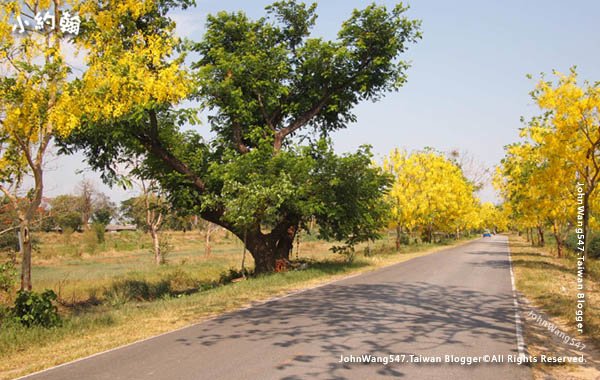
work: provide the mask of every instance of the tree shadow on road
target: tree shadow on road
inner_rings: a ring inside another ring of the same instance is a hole
[[[515,346],[514,311],[511,297],[507,295],[492,295],[455,286],[442,287],[424,282],[408,283],[401,282],[348,284],[342,282],[308,291],[293,297],[275,301],[253,308],[225,315],[203,325],[201,332],[195,340],[179,339],[180,344],[194,346],[201,345],[209,349],[216,349],[222,344],[234,344],[250,349],[266,344],[279,348],[297,348],[301,350],[311,347],[312,352],[304,352],[283,363],[273,363],[273,373],[281,372],[281,379],[288,380],[313,377],[345,380],[349,374],[348,370],[358,365],[337,363],[341,355],[359,355],[365,353],[380,355],[411,353],[406,351],[410,345],[426,353],[446,345],[471,345],[465,337],[485,338]],[[378,377],[404,377],[398,366],[386,365],[369,365]],[[268,360],[269,352],[265,352],[264,360]],[[328,364],[322,364],[324,356]]]

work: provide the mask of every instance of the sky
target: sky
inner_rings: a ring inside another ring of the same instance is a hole
[[[469,1],[415,0],[404,3],[411,6],[406,16],[422,20],[423,39],[411,46],[402,59],[410,61],[412,65],[408,72],[408,81],[399,92],[390,93],[376,103],[363,103],[356,107],[357,122],[333,135],[336,150],[340,153],[354,151],[359,145],[370,144],[379,159],[395,147],[411,151],[430,146],[442,151],[458,150],[466,152],[487,167],[492,168],[502,160],[505,145],[517,141],[522,117],[528,118],[539,113],[529,94],[543,71],[550,79],[552,71],[566,72],[575,64],[581,80],[600,81],[600,25],[596,18],[600,11],[600,2],[590,0],[572,1]],[[243,11],[253,18],[261,17],[270,1],[197,0],[197,7],[173,13],[179,35],[197,40],[202,37],[206,15],[220,11]],[[56,158],[49,165],[46,188],[48,196],[73,192],[83,176],[93,181],[117,202],[134,194],[117,189],[110,189],[102,185],[98,175],[86,168],[80,155]],[[365,7],[370,1],[346,0],[320,0],[317,10],[319,16],[314,32],[315,36],[334,39],[342,22],[349,17],[353,9]],[[498,198],[491,186],[486,186],[479,195],[483,201],[497,202]],[[392,8],[395,1],[375,1]],[[206,132],[210,127],[205,124],[198,127]]]

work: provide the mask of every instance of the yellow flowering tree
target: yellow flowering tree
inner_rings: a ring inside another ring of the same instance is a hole
[[[498,166],[494,180],[494,185],[504,199],[506,204],[510,206],[512,222],[518,229],[526,229],[529,240],[531,231],[531,241],[533,245],[533,230],[537,231],[539,243],[542,246],[544,242],[544,236],[543,232],[545,223],[545,218],[539,211],[538,203],[541,195],[539,189],[535,188],[531,186],[531,179],[535,174],[538,167],[539,152],[528,142],[517,143],[506,147],[506,154],[500,165]]]
[[[583,184],[585,191],[582,201],[584,208],[581,223],[587,241],[590,223],[591,209],[597,197],[596,192],[600,171],[600,135],[598,131],[600,127],[600,117],[597,109],[600,104],[599,84],[584,82],[581,86],[577,82],[577,73],[573,68],[567,76],[556,72],[557,82],[541,80],[532,93],[533,98],[544,113],[531,119],[521,132],[522,142],[508,146],[506,156],[498,170],[495,184],[511,207],[513,219],[521,226],[527,228],[534,227],[538,229],[541,243],[543,244],[543,227],[550,227],[557,242],[557,252],[560,257],[567,233],[577,222],[576,207],[577,198],[576,189],[577,182]]]
[[[453,233],[459,236],[461,231],[477,227],[478,223],[477,218],[478,202],[474,195],[473,185],[467,180],[457,164],[440,153],[433,150],[428,149],[410,154],[396,149],[384,160],[384,170],[393,175],[393,184],[387,197],[391,208],[392,223],[397,232],[397,247],[400,243],[400,236],[403,231],[411,233],[415,231],[424,232],[427,240],[432,242],[434,231]]]
[[[583,255],[587,256],[589,237],[589,230],[592,200],[596,195],[597,186],[600,179],[600,132],[600,83],[583,82],[580,86],[577,82],[577,74],[573,67],[568,75],[555,72],[557,83],[541,80],[532,94],[544,115],[533,119],[530,125],[531,132],[549,166],[562,168],[562,173],[552,173],[561,177],[568,183],[567,190],[574,191],[576,183],[582,183],[584,187],[583,205],[584,209],[582,224],[582,229],[585,236],[585,251]],[[574,201],[576,197],[571,197],[571,205]],[[544,131],[536,134],[537,129]]]
[[[484,202],[478,210],[479,214],[478,217],[480,225],[479,224],[480,228],[485,229],[493,230],[494,232],[505,231],[508,227],[508,219],[504,210],[496,206],[490,202]]]
[[[177,50],[181,45],[180,39],[174,35],[175,22],[164,16],[170,7],[178,6],[185,9],[195,3],[190,0],[171,1],[153,0],[121,0],[106,2],[84,0],[75,8],[83,21],[81,34],[75,39],[76,45],[80,52],[85,55],[86,70],[80,79],[74,83],[66,94],[77,107],[70,107],[68,125],[72,128],[80,125],[83,120],[86,124],[100,123],[107,119],[112,121],[135,114],[140,118],[148,114],[152,124],[158,124],[158,111],[161,106],[168,104],[175,104],[190,95],[194,87],[194,82],[188,72],[182,65],[186,54],[178,54]]]
[[[20,238],[20,253],[22,261],[21,290],[31,290],[31,255],[32,249],[30,228],[33,218],[39,207],[43,193],[43,170],[47,152],[56,133],[66,134],[70,131],[65,121],[65,110],[70,108],[69,100],[63,95],[68,79],[69,70],[61,44],[64,34],[59,27],[61,18],[60,0],[29,0],[25,1],[4,1],[0,5],[0,189],[17,213]],[[30,175],[31,181],[25,180]]]

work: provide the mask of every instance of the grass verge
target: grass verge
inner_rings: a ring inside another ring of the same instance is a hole
[[[68,316],[61,327],[49,329],[35,328],[26,329],[19,326],[3,326],[0,332],[0,378],[5,379],[20,376],[169,331],[221,314],[294,291],[312,287],[350,275],[369,271],[429,254],[463,243],[464,241],[452,245],[440,246],[417,246],[412,252],[394,253],[382,253],[368,257],[360,256],[351,264],[337,259],[314,262],[308,269],[264,276],[206,290],[191,294],[160,298],[150,302],[129,302],[109,307],[105,305],[87,307]]]
[[[571,337],[584,342],[587,346],[582,352],[587,356],[591,366],[598,366],[598,347],[600,347],[600,263],[596,260],[588,260],[586,267],[585,293],[586,297],[585,324],[584,334],[578,334],[576,327],[575,317],[577,294],[577,263],[573,254],[563,258],[557,258],[550,247],[533,247],[521,237],[513,235],[509,239],[517,290],[531,303],[530,308]],[[539,324],[527,317],[529,307],[525,305],[524,319],[526,330],[526,339],[530,354],[558,354],[578,355],[582,353],[558,339],[547,328],[540,328]],[[574,366],[548,366],[537,363],[534,367],[535,378],[594,378],[600,374],[587,369]]]

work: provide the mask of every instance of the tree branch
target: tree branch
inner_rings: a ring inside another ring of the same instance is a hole
[[[279,130],[275,135],[274,148],[275,152],[277,152],[282,148],[284,138],[302,127],[318,114],[329,101],[332,95],[353,83],[356,79],[372,62],[372,58],[370,57],[364,61],[353,75],[351,75],[341,84],[328,89],[325,89],[323,95],[320,100],[316,103],[307,111],[298,117],[289,125]]]
[[[256,92],[257,99],[261,113],[267,124],[272,130],[275,130],[275,128],[270,117],[267,114],[266,109],[262,100],[262,98],[260,94]]]
[[[233,140],[235,148],[239,153],[244,154],[249,152],[249,148],[243,143],[242,133],[240,124],[238,122],[234,122],[232,123],[233,129]]]
[[[306,112],[301,115],[297,118],[288,126],[277,131],[275,135],[274,149],[277,153],[281,149],[283,142],[284,138],[303,126],[320,112],[330,99],[331,97],[330,93],[326,91],[325,95],[312,107]]]
[[[205,184],[188,166],[173,155],[166,149],[161,144],[156,133],[150,133],[155,136],[150,136],[142,134],[135,134],[136,137],[143,146],[150,152],[159,158],[177,172],[185,176],[190,180],[191,180],[195,188],[201,193],[205,191]],[[158,127],[158,123],[156,114],[154,110],[149,111],[150,118],[151,130],[156,131]]]

